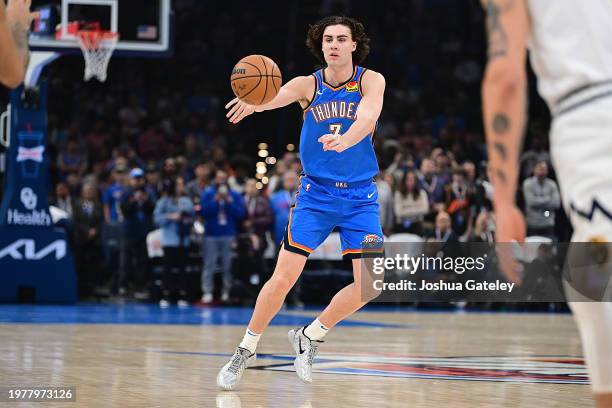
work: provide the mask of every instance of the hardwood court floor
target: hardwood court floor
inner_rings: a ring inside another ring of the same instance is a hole
[[[89,308],[0,306],[0,385],[24,388],[31,386],[76,386],[77,403],[0,403],[7,407],[46,406],[61,407],[334,407],[593,407],[576,330],[571,315],[545,314],[382,312],[359,312],[344,325],[333,329],[320,349],[313,384],[302,384],[293,371],[291,350],[285,334],[289,328],[307,323],[315,312],[284,311],[275,320],[260,342],[256,366],[246,371],[240,388],[234,392],[219,391],[214,383],[217,371],[227,361],[243,334],[250,312],[246,309],[169,309],[98,306]]]

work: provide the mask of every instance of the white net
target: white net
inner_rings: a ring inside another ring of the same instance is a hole
[[[119,34],[105,31],[80,31],[77,37],[85,59],[85,69],[84,80],[88,81],[95,76],[100,82],[106,82],[108,64],[117,44]]]

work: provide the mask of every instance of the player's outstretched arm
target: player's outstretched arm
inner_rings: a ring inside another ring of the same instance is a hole
[[[314,92],[314,82],[311,76],[300,76],[291,80],[281,87],[277,95],[268,103],[256,106],[245,103],[236,98],[229,102],[224,108],[230,109],[226,115],[231,123],[237,123],[245,117],[255,112],[262,112],[266,110],[271,110],[283,107],[295,102],[305,99]]]
[[[332,150],[339,153],[357,144],[372,131],[382,111],[385,86],[385,78],[379,73],[368,70],[362,75],[366,75],[362,78],[362,92],[363,96],[356,112],[356,120],[344,134],[327,134],[320,137],[318,141],[323,143],[323,150]]]
[[[8,0],[8,5],[5,7],[4,0],[0,0],[0,82],[10,87],[16,87],[23,81],[29,59],[28,38],[28,34],[33,15],[30,12],[31,0]]]
[[[525,225],[524,217],[515,204],[518,176],[518,161],[527,119],[526,49],[529,32],[529,21],[526,0],[482,0],[487,16],[488,46],[488,61],[482,86],[483,116],[488,151],[490,179],[494,187],[493,202],[495,209],[497,229],[496,234],[496,242],[524,241]],[[507,278],[516,282],[521,281],[518,272],[519,265],[507,257],[500,255],[501,267]]]

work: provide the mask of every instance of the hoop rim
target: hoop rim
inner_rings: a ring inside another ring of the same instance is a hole
[[[92,30],[77,30],[75,34],[79,40],[87,39],[90,42],[84,41],[80,41],[83,47],[90,49],[94,49],[98,48],[101,42],[105,40],[110,40],[113,42],[117,42],[119,38],[119,33],[107,30],[96,29]]]

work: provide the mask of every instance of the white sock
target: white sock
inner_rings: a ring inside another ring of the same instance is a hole
[[[247,329],[244,336],[242,341],[239,345],[239,347],[247,349],[252,353],[255,353],[256,348],[261,335],[253,332],[247,328]]]
[[[317,317],[309,326],[304,329],[304,334],[311,340],[321,340],[327,333],[330,330],[322,324]]]

